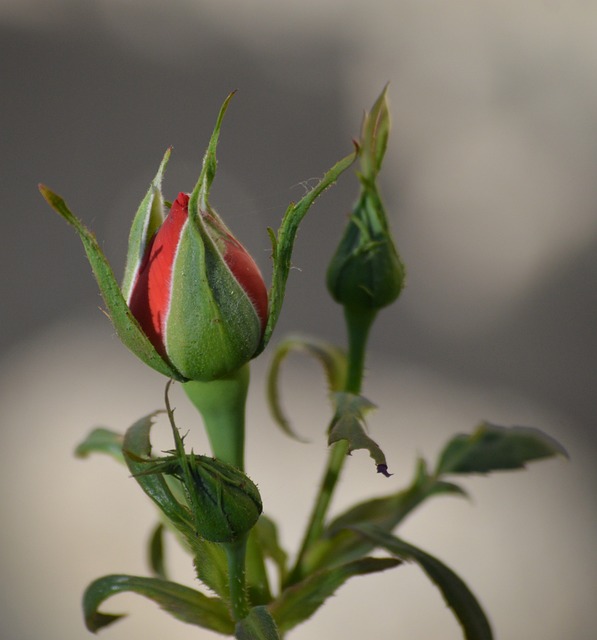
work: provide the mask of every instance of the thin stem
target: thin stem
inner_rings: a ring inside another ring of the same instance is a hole
[[[237,541],[223,544],[227,557],[229,577],[230,603],[232,611],[232,615],[235,621],[240,621],[248,615],[250,610],[247,598],[246,590],[245,569],[245,562],[247,543],[247,535],[245,534]]]
[[[309,550],[314,542],[320,538],[324,530],[326,517],[347,456],[349,446],[347,440],[341,440],[331,447],[320,488],[294,567],[290,572],[286,581],[286,585],[290,585],[300,581],[305,572],[305,561]],[[364,373],[366,348],[369,332],[376,315],[376,310],[357,311],[345,307],[345,315],[348,332],[348,363],[346,379],[344,385],[344,391],[355,395],[360,393]]]

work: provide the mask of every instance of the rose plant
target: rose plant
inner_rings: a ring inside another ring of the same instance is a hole
[[[441,561],[395,534],[405,517],[434,495],[466,495],[454,477],[524,467],[528,461],[566,453],[560,444],[534,428],[496,426],[483,421],[471,434],[458,434],[447,443],[433,466],[419,458],[412,482],[405,488],[355,505],[331,518],[328,511],[347,455],[356,449],[368,450],[380,474],[390,477],[384,451],[366,432],[365,417],[375,404],[361,394],[368,336],[378,313],[397,299],[404,287],[405,269],[394,242],[377,183],[391,127],[385,88],[365,117],[356,150],[338,162],[298,203],[290,203],[277,233],[268,230],[272,244],[272,274],[269,292],[257,265],[209,203],[209,192],[216,173],[216,151],[222,120],[233,94],[225,99],[204,157],[199,179],[190,193],[181,192],[171,204],[162,196],[162,182],[171,151],[167,151],[134,218],[130,232],[124,279],[121,286],[93,235],[70,210],[62,198],[41,184],[40,191],[50,205],[77,231],[85,249],[111,319],[122,342],[147,365],[168,378],[164,403],[175,447],[159,456],[151,451],[151,430],[159,411],[144,416],[123,433],[97,428],[76,448],[78,456],[107,452],[125,465],[162,516],[149,541],[152,576],[108,575],[91,582],[83,595],[84,624],[94,633],[122,617],[99,610],[106,599],[125,590],[146,596],[179,620],[243,640],[276,640],[313,615],[348,578],[388,570],[409,561],[417,564],[437,587],[459,621],[467,640],[491,640],[490,621],[466,583]],[[315,200],[357,160],[360,193],[326,274],[330,296],[343,307],[348,337],[347,350],[313,338],[291,337],[281,341],[273,350],[268,378],[268,398],[273,418],[285,432],[296,438],[279,399],[280,369],[288,353],[304,351],[323,365],[334,414],[327,428],[329,455],[300,546],[292,558],[279,544],[276,521],[264,514],[258,488],[244,472],[245,406],[249,382],[249,363],[268,345],[282,307],[298,226]],[[210,443],[212,456],[187,452],[168,399],[171,381],[178,381],[201,415]],[[200,590],[169,581],[164,563],[162,535],[169,528],[192,556]],[[277,568],[277,584],[273,585],[265,561]],[[386,551],[385,558],[370,555],[374,548]]]

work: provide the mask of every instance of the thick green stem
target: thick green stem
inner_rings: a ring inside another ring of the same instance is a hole
[[[202,415],[214,458],[215,457],[244,471],[245,410],[246,401],[250,375],[249,365],[248,364],[226,377],[208,382],[190,381],[182,385],[191,401]]]
[[[286,583],[288,585],[296,583],[304,577],[306,556],[313,543],[321,537],[325,526],[325,521],[333,495],[342,471],[348,451],[349,444],[346,440],[342,440],[332,445],[318,494],[295,565],[289,574]],[[369,332],[376,315],[376,310],[353,310],[345,307],[345,315],[348,332],[348,367],[343,391],[356,395],[360,393],[363,377],[365,364],[366,348]]]
[[[247,535],[245,535],[237,541],[223,544],[227,557],[229,577],[230,602],[232,615],[235,621],[240,621],[248,615],[250,609],[247,598],[245,574],[245,565],[247,541]]]

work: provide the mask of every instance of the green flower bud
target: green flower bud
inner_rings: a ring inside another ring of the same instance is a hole
[[[404,285],[405,269],[396,250],[390,231],[385,211],[376,184],[376,178],[381,166],[387,143],[389,131],[389,114],[385,88],[370,113],[365,116],[360,144],[361,150],[359,179],[361,186],[360,196],[327,272],[327,286],[333,298],[345,307],[357,310],[375,311],[389,305],[397,299]]]
[[[239,469],[218,459],[192,453],[181,459],[177,457],[162,460],[153,465],[149,473],[162,473],[176,477],[183,485],[193,516],[197,534],[208,541],[222,543],[230,543],[238,540],[255,525],[262,511],[261,497],[255,484]]]

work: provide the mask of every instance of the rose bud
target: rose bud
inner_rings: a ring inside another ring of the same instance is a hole
[[[233,237],[214,211],[205,202],[205,209],[200,211],[196,200],[190,204],[188,195],[180,193],[163,222],[148,244],[144,254],[132,274],[130,291],[124,292],[131,311],[160,355],[187,379],[206,381],[218,378],[239,368],[255,355],[264,332],[267,319],[267,290],[259,269],[242,245]]]
[[[216,162],[215,153],[222,118],[229,100],[230,95],[222,109],[204,159],[201,175],[191,196],[181,192],[165,217],[161,188],[162,175],[169,156],[168,151],[152,184],[134,219],[129,238],[129,246],[122,292],[130,311],[161,358],[185,380],[209,381],[231,374],[256,355],[263,337],[268,317],[268,298],[266,286],[257,265],[241,244],[236,240],[208,202],[208,192],[215,175]]]
[[[405,269],[396,250],[376,182],[386,148],[389,131],[389,115],[385,88],[370,113],[365,116],[360,143],[361,149],[360,160],[361,170],[358,175],[361,186],[360,197],[353,210],[343,236],[329,266],[327,274],[327,286],[333,298],[345,307],[356,311],[373,312],[390,304],[398,297],[404,285]]]

